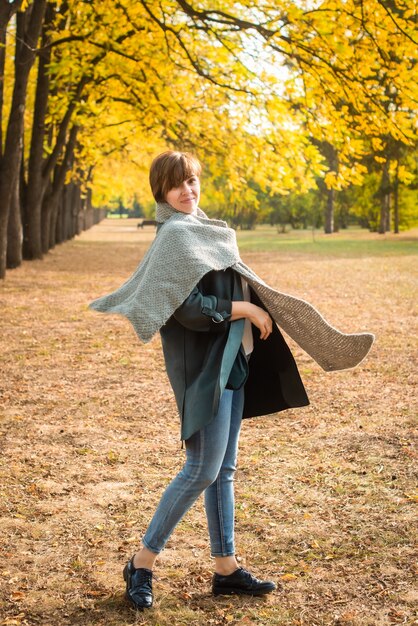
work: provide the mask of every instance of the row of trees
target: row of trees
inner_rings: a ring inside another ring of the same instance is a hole
[[[307,0],[262,0],[255,4],[252,0],[192,3],[187,0],[142,0],[132,3],[127,0],[0,0],[0,233],[0,277],[4,277],[7,266],[16,267],[23,259],[41,258],[53,245],[78,231],[61,225],[81,222],[69,217],[90,210],[92,192],[96,207],[118,197],[124,204],[131,195],[141,204],[150,201],[146,173],[154,153],[167,147],[195,150],[206,164],[207,201],[233,215],[240,207],[251,206],[260,209],[267,194],[277,204],[282,196],[299,197],[320,184],[326,197],[326,231],[332,233],[336,193],[362,183],[368,172],[378,176],[381,202],[378,228],[382,233],[388,228],[389,196],[396,202],[400,185],[411,184],[414,173],[408,165],[417,146],[416,105],[418,94],[417,13],[407,0],[325,0],[314,3]]]
[[[294,191],[284,194],[268,194],[250,180],[249,183],[257,195],[257,203],[231,205],[227,202],[217,207],[216,213],[222,216],[237,228],[252,229],[256,224],[265,223],[276,224],[283,233],[288,228],[323,228],[325,232],[334,232],[352,225],[358,225],[373,232],[385,232],[391,230],[395,233],[418,225],[418,153],[412,154],[408,172],[412,173],[407,184],[399,182],[395,170],[390,177],[387,187],[382,186],[382,172],[373,163],[364,176],[361,184],[351,184],[339,190],[332,190],[332,195],[321,177],[317,179],[317,186],[302,194]],[[384,230],[381,230],[382,207],[385,215]],[[210,212],[211,200],[209,196],[205,201]]]

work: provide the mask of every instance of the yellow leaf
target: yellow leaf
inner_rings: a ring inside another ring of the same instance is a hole
[[[291,581],[297,579],[297,575],[290,573],[285,573],[280,577],[282,581],[286,582],[287,581]]]
[[[413,502],[418,502],[418,492],[414,493],[407,493],[403,494],[405,495],[407,499]]]

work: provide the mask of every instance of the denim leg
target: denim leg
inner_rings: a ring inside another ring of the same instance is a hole
[[[143,539],[144,546],[157,555],[164,547],[175,527],[203,491],[216,480],[223,462],[228,443],[230,426],[230,420],[233,397],[233,391],[225,390],[221,397],[218,413],[208,425],[201,429],[186,441],[186,462],[181,470],[167,487],[162,497]]]
[[[234,533],[234,480],[238,451],[238,445],[244,402],[244,388],[234,391],[231,409],[230,426],[227,449],[217,478],[205,491],[205,507],[208,524],[212,556],[227,556],[235,554]]]

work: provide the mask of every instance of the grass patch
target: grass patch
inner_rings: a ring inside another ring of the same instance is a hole
[[[284,234],[278,233],[275,227],[262,225],[251,231],[238,231],[237,236],[241,252],[281,252],[294,254],[345,257],[358,257],[412,255],[418,255],[418,229],[397,235],[390,234],[382,235],[371,233],[363,229],[356,229],[352,228],[329,235],[325,235],[322,231],[302,230],[296,230]]]

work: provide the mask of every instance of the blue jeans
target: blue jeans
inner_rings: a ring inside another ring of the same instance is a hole
[[[234,486],[233,482],[237,458],[239,436],[242,418],[244,399],[244,388],[236,391],[225,390],[221,396],[218,413],[210,423],[190,437],[186,442],[186,462],[181,470],[168,486],[165,491],[143,539],[143,545],[151,551],[157,554],[163,549],[175,527],[203,491],[207,518],[212,556],[227,556],[235,554],[234,537]]]

